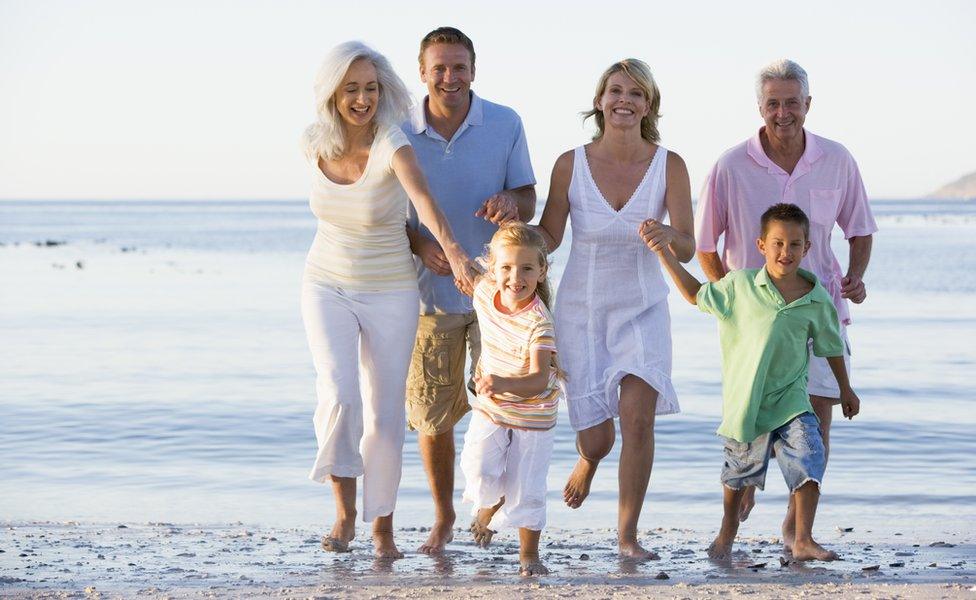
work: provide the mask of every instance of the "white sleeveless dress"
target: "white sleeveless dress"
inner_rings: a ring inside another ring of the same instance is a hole
[[[658,392],[656,414],[672,414],[680,411],[671,379],[672,351],[667,297],[669,289],[664,279],[658,257],[644,243],[638,233],[640,224],[649,217],[664,222],[667,150],[659,146],[643,178],[630,199],[619,211],[614,211],[595,184],[583,146],[575,150],[573,172],[568,194],[572,234],[571,250],[555,301],[555,321],[559,356],[568,377],[566,382],[567,400],[571,425],[577,432],[619,416],[619,383],[628,374],[638,376]]]

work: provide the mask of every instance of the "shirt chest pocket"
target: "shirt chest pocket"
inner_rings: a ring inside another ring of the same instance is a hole
[[[831,229],[836,221],[842,192],[840,189],[814,189],[810,191],[810,212],[809,217],[812,222]]]

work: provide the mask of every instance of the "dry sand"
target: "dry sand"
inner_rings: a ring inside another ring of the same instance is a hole
[[[350,554],[327,554],[319,548],[320,532],[310,529],[252,528],[241,525],[189,526],[160,523],[145,524],[7,523],[0,532],[0,597],[106,598],[142,596],[164,598],[261,597],[284,598],[411,598],[415,597],[476,598],[712,598],[748,595],[754,598],[823,597],[892,598],[976,598],[976,547],[966,534],[939,540],[899,540],[894,543],[864,542],[857,532],[835,533],[827,545],[841,553],[845,560],[833,563],[783,564],[781,548],[775,538],[740,537],[732,566],[713,565],[705,556],[709,536],[689,530],[659,529],[645,532],[644,541],[661,555],[661,560],[642,563],[621,562],[615,555],[612,530],[548,530],[544,533],[542,557],[553,572],[549,576],[525,580],[517,575],[517,547],[514,535],[501,533],[488,551],[476,548],[461,529],[446,554],[435,559],[412,551],[427,537],[422,527],[401,529],[396,536],[407,558],[391,562],[373,560],[366,530],[361,530]]]

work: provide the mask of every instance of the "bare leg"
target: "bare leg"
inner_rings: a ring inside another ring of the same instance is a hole
[[[504,496],[496,505],[486,508],[480,508],[469,529],[473,535],[476,545],[482,548],[487,548],[490,544],[493,536],[496,532],[488,527],[494,515],[504,504],[505,500]]]
[[[620,388],[620,424],[622,443],[618,477],[619,492],[618,537],[618,548],[621,557],[647,560],[659,559],[658,555],[641,547],[637,539],[637,526],[647,489],[654,458],[654,431],[657,391],[637,377],[628,375],[622,380]]]
[[[708,554],[711,559],[724,562],[730,561],[733,543],[738,530],[741,500],[746,489],[735,490],[723,485],[724,494],[723,501],[724,510],[722,523],[719,533],[708,549]]]
[[[564,500],[568,506],[575,509],[580,507],[589,493],[592,480],[600,460],[606,456],[612,448],[615,437],[614,421],[611,419],[577,433],[577,449],[580,456],[570,476],[564,489]]]
[[[356,477],[341,477],[331,476],[332,490],[336,505],[336,519],[330,533],[322,539],[322,546],[325,550],[335,552],[349,552],[348,545],[355,537],[355,522],[357,514],[356,507]]]
[[[739,517],[740,522],[746,521],[755,505],[755,486],[747,486],[743,491],[742,501],[740,502]]]
[[[837,554],[822,547],[812,537],[812,530],[819,498],[819,486],[813,481],[808,481],[793,493],[797,518],[795,526],[796,535],[792,547],[793,557],[797,560],[817,560],[830,561],[839,559]]]
[[[393,534],[393,521],[392,514],[376,518],[373,522],[373,531],[374,553],[377,558],[390,559],[396,559],[403,558],[403,553],[399,551],[394,541]]]
[[[450,430],[434,435],[418,434],[418,446],[434,501],[435,520],[428,538],[418,551],[425,554],[442,553],[447,543],[453,541],[453,531],[456,515],[453,504],[454,482],[454,466],[456,454],[453,426]]]
[[[832,411],[835,399],[818,396],[810,396],[810,400],[820,424],[820,428],[825,450],[825,464],[829,456],[829,433],[832,421]],[[796,536],[796,524],[798,520],[796,512],[795,499],[795,494],[790,494],[787,512],[782,525],[783,544],[785,550],[791,550]]]
[[[520,575],[525,576],[547,575],[549,572],[548,568],[541,562],[539,555],[539,543],[541,531],[523,528],[519,528],[520,550]]]

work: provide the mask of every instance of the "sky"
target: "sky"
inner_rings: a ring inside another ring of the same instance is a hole
[[[716,157],[760,128],[753,78],[761,66],[779,57],[793,58],[808,71],[813,99],[807,129],[843,143],[857,159],[870,196],[877,198],[917,198],[976,169],[976,118],[976,3],[966,1],[720,2],[448,2],[220,1],[0,0],[0,199],[297,199],[308,195],[309,179],[299,146],[300,134],[315,117],[311,82],[328,49],[351,38],[365,41],[387,56],[418,100],[426,92],[418,77],[417,54],[420,37],[437,26],[454,25],[474,39],[477,55],[475,90],[481,97],[513,107],[523,119],[541,197],[545,194],[556,156],[589,140],[592,131],[581,123],[579,112],[590,108],[597,78],[608,65],[627,56],[647,61],[662,91],[662,144],[684,157],[695,196]]]

